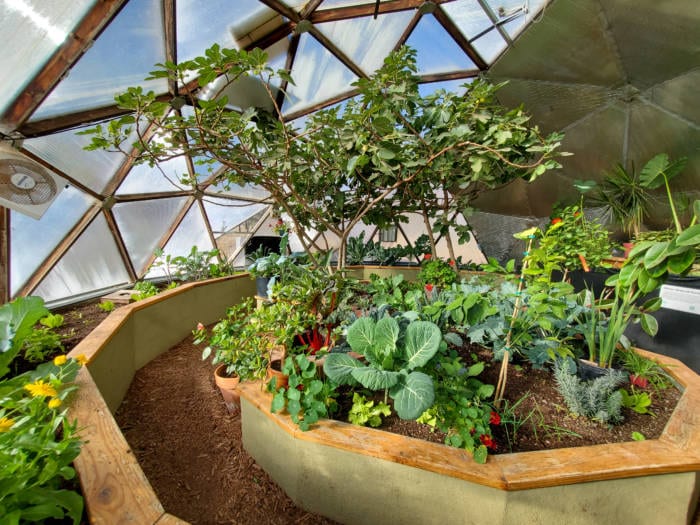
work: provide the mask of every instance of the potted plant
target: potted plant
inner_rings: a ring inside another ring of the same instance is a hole
[[[218,365],[215,371],[215,380],[221,391],[229,411],[233,413],[237,411],[239,402],[236,390],[239,381],[260,380],[265,376],[271,353],[275,345],[274,339],[268,336],[269,324],[259,314],[252,299],[248,299],[238,305],[230,307],[227,311],[226,317],[214,325],[210,334],[204,326],[199,323],[193,334],[195,344],[208,343],[202,353],[202,360],[211,357],[213,364]]]

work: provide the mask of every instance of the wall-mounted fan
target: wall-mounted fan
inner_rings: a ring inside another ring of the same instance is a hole
[[[40,164],[7,145],[0,143],[0,205],[4,206],[37,219],[41,217],[64,187],[66,181]]]

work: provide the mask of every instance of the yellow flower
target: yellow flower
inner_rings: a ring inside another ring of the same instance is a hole
[[[77,360],[80,366],[85,366],[88,362],[88,358],[83,354],[78,354],[80,355],[75,356],[76,362]]]
[[[33,397],[41,397],[46,396],[55,397],[57,393],[54,387],[50,384],[46,383],[42,380],[38,380],[33,383],[25,384],[23,388],[30,392]]]
[[[58,398],[53,398],[49,401],[48,406],[50,409],[54,409],[60,407],[61,405],[61,400]]]
[[[10,429],[14,424],[14,420],[11,419],[4,416],[0,418],[0,433],[9,431]]]
[[[53,362],[55,366],[60,366],[66,363],[67,359],[68,358],[64,355],[59,355],[54,358]]]

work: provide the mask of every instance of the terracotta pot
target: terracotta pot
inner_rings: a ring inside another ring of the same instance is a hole
[[[288,376],[282,373],[281,369],[282,369],[283,359],[271,359],[270,363],[267,369],[266,380],[268,384],[273,377],[276,379],[275,390],[279,390],[281,388],[286,388],[288,385]]]
[[[236,414],[240,413],[240,397],[237,388],[240,381],[239,375],[231,376],[226,375],[226,364],[221,364],[214,370],[215,383],[219,388],[225,403],[227,409],[230,414]]]

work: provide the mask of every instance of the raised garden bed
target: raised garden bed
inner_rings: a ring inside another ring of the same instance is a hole
[[[269,397],[253,384],[244,388],[244,439],[249,451],[300,506],[346,523],[417,521],[417,506],[433,513],[424,522],[444,522],[444,512],[451,507],[463,515],[467,509],[489,519],[485,522],[522,523],[522,517],[550,512],[548,519],[579,523],[600,523],[603,512],[615,510],[611,523],[633,518],[639,523],[656,523],[660,512],[667,523],[688,523],[697,493],[700,446],[698,417],[693,410],[700,404],[698,376],[674,360],[663,359],[673,364],[671,372],[686,389],[676,412],[660,440],[489,457],[487,465],[476,465],[464,451],[386,433],[331,421],[323,422],[318,430],[302,434],[285,416],[269,415]],[[119,308],[72,352],[86,354],[91,362],[78,378],[82,389],[72,409],[88,441],[76,463],[91,522],[180,523],[163,509],[111,416],[123,397],[136,370],[186,336],[196,321],[210,323],[219,318],[226,307],[254,293],[254,283],[245,275],[184,286],[139,303]],[[251,441],[256,426],[270,432],[269,438]],[[395,505],[397,495],[409,495],[405,513]],[[439,479],[445,483],[441,494],[426,496]],[[297,462],[296,468],[281,466],[280,454]],[[330,453],[326,459],[310,458],[309,453]],[[551,502],[561,500],[561,505],[553,508]],[[479,502],[470,499],[473,492]]]

